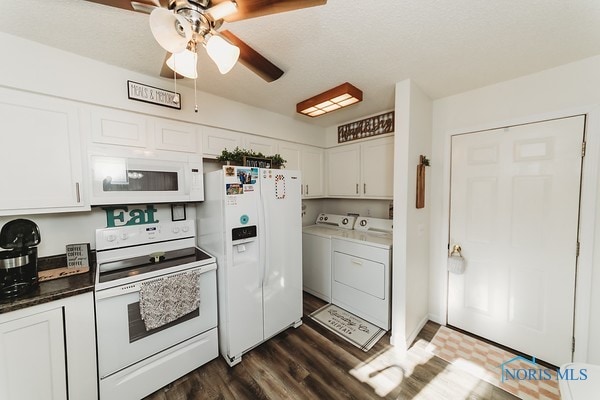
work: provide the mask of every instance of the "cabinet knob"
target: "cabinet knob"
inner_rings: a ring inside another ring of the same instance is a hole
[[[359,194],[359,185],[357,182],[356,187],[356,194]]]

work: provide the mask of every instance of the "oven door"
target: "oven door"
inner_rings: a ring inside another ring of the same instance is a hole
[[[96,292],[96,307],[97,329],[99,376],[102,379],[137,362],[202,333],[217,326],[216,264],[211,264],[200,267],[191,268],[189,271],[199,270],[200,274],[199,281],[200,305],[199,309],[168,324],[146,332],[144,323],[141,319],[139,307],[139,298],[140,282],[125,285]]]

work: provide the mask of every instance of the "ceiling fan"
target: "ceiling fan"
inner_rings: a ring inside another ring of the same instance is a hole
[[[252,18],[325,4],[328,0],[150,0],[87,0],[91,2],[150,14],[150,27],[157,42],[168,52],[160,76],[173,78],[175,70],[177,78],[185,77],[196,79],[197,48],[203,46],[222,74],[227,73],[238,61],[269,83],[283,76],[283,71],[228,30],[219,31],[224,22],[230,22]]]

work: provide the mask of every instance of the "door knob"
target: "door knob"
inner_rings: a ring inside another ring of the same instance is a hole
[[[447,268],[449,272],[456,274],[463,274],[465,269],[466,265],[465,259],[463,258],[461,253],[462,249],[460,245],[454,245],[449,255],[447,263]]]

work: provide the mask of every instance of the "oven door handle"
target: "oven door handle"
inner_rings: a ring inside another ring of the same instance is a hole
[[[104,289],[98,290],[95,292],[95,296],[96,300],[101,300],[128,294],[138,292],[140,291],[140,287],[142,282],[149,282],[160,279],[166,276],[171,275],[169,274],[164,275],[137,282],[127,283],[115,287]],[[212,263],[204,266],[195,268],[191,268],[187,270],[182,271],[178,271],[175,273],[180,273],[190,271],[190,272],[196,270],[201,274],[217,269],[216,264]]]

